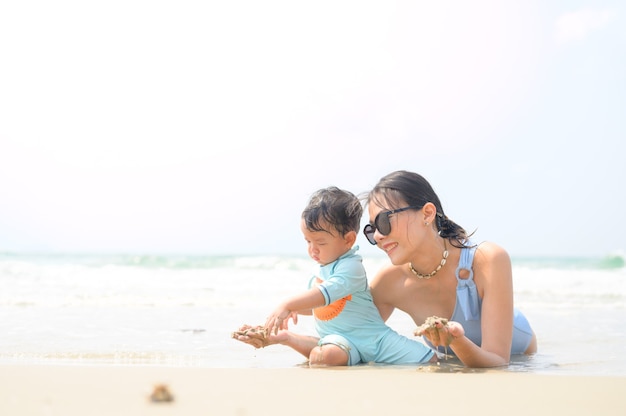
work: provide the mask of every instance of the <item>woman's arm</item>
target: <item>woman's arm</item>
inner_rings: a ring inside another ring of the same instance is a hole
[[[388,287],[389,281],[392,277],[392,266],[388,266],[381,269],[370,282],[370,289],[374,303],[378,309],[381,316],[384,321],[387,321],[395,309],[395,307],[388,296],[391,292]]]
[[[475,281],[482,297],[481,323],[482,337],[482,343],[479,347],[463,335],[455,336],[461,333],[453,325],[449,331],[454,338],[450,344],[451,348],[460,360],[468,367],[495,367],[509,364],[513,330],[513,293],[511,261],[507,252],[496,244],[486,242],[480,245],[475,254],[474,265]]]

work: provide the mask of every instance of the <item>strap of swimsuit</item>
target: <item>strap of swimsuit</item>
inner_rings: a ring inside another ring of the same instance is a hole
[[[462,248],[460,256],[459,264],[455,272],[456,277],[458,281],[468,281],[473,280],[473,267],[472,269],[473,260],[477,246],[478,245],[474,245],[469,248]],[[469,271],[469,277],[466,279],[460,279],[460,271],[464,269]]]
[[[461,249],[459,264],[455,272],[457,280],[457,302],[461,309],[466,320],[480,320],[480,309],[477,289],[473,279],[474,275],[472,265],[474,256],[477,246],[472,246],[474,247]],[[468,270],[469,274],[468,278],[460,278],[460,271],[464,269]]]

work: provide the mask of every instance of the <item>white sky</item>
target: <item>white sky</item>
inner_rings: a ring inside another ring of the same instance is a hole
[[[235,2],[114,0],[105,2],[20,0],[0,3],[0,251],[113,252],[226,254],[306,253],[297,220],[312,191],[333,184],[358,193],[369,190],[381,176],[399,168],[417,171],[430,180],[442,200],[446,214],[469,230],[478,229],[477,238],[501,243],[513,255],[601,256],[625,248],[626,30],[626,3],[619,1],[377,1],[239,1]],[[360,236],[361,254],[378,253]]]

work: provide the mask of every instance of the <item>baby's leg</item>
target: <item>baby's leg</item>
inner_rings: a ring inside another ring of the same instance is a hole
[[[348,365],[349,356],[345,349],[333,344],[325,344],[314,347],[309,356],[309,364],[311,367],[322,366],[343,366]]]

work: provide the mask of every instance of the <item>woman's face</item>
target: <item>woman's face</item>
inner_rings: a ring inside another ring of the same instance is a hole
[[[368,205],[369,223],[375,230],[373,237],[378,247],[387,253],[392,263],[396,265],[408,263],[411,255],[415,248],[415,242],[420,241],[424,227],[418,227],[421,209],[409,209],[403,210],[406,204],[399,206],[399,209],[389,210],[391,209],[371,203]],[[385,235],[381,233],[376,224],[384,231],[389,228],[389,233]],[[388,220],[389,227],[385,226]]]

